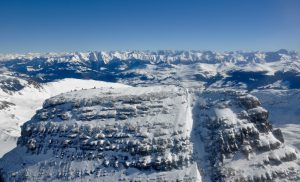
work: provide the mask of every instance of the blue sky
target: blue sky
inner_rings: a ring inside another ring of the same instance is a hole
[[[65,51],[114,50],[156,50],[160,49],[181,50],[212,50],[216,51],[239,50],[276,50],[282,48],[294,50],[300,50],[300,0],[294,0],[0,0],[0,53],[6,53],[43,52],[56,51],[60,52]]]

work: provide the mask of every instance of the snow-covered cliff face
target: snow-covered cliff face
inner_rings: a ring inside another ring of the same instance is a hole
[[[191,109],[186,89],[169,86],[171,87],[155,87],[116,89],[93,89],[67,93],[51,98],[44,103],[43,109],[39,110],[33,118],[22,126],[22,134],[18,141],[18,147],[4,156],[1,160],[1,165],[3,177],[6,181],[17,180],[39,181],[44,180],[70,180],[85,181],[89,179],[111,181],[143,178],[148,179],[173,181],[177,179],[195,181],[200,180],[196,165],[193,161],[192,156],[193,149],[189,139],[192,126]]]
[[[253,182],[258,181],[299,181],[300,177],[299,154],[297,150],[285,144],[283,135],[280,129],[274,129],[268,120],[269,112],[261,106],[260,101],[255,97],[245,93],[234,91],[222,91],[213,90],[200,93],[196,98],[198,99],[193,110],[194,119],[192,141],[202,140],[202,145],[195,147],[194,157],[198,162],[198,166],[204,166],[202,174],[209,177],[211,181],[249,181]],[[205,153],[203,156],[197,156],[201,151]]]
[[[96,52],[53,54],[4,55],[0,56],[0,63],[1,71],[20,76],[32,78],[40,82],[46,82],[69,77],[76,78],[91,79],[126,83],[131,85],[150,84],[181,84],[180,81],[184,80],[190,83],[203,85],[214,87],[237,87],[250,89],[262,87],[273,87],[300,88],[300,78],[298,74],[300,71],[300,53],[292,51],[281,50],[274,52],[232,52],[220,53],[208,51],[159,51],[155,52],[147,51],[126,51]]]
[[[2,75],[0,78],[0,158],[7,152],[14,148],[16,144],[17,137],[19,137],[21,133],[20,130],[20,126],[25,122],[29,120],[35,114],[36,110],[41,108],[44,101],[49,98],[58,94],[74,90],[78,90],[92,88],[103,88],[111,87],[115,88],[128,87],[127,85],[90,80],[69,79],[65,79],[48,83],[39,83],[34,81],[30,79],[25,79],[17,77]]]
[[[255,90],[251,93],[258,97],[264,105],[270,112],[270,117],[269,119],[273,126],[281,129],[284,135],[286,143],[292,145],[300,150],[300,137],[299,133],[300,129],[300,90],[298,89],[287,89],[281,90],[267,89],[264,90]]]
[[[299,163],[299,154],[297,150],[285,144],[283,135],[279,129],[273,129],[268,120],[268,111],[263,108],[259,100],[253,96],[239,91],[220,91],[216,90],[194,91],[180,87],[170,86],[150,87],[108,88],[83,90],[61,94],[47,100],[33,118],[22,126],[22,134],[18,141],[18,146],[0,160],[2,178],[7,181],[18,180],[30,181],[51,180],[63,181],[67,180],[78,181],[95,180],[112,181],[121,180],[125,181],[136,180],[174,181],[178,180],[189,181],[280,181],[284,180],[293,181],[299,181],[300,168]]]
[[[300,56],[298,52],[281,50],[274,52],[235,52],[219,53],[207,51],[123,51],[50,54],[0,55],[0,156],[13,149],[1,159],[0,165],[2,176],[9,181],[14,179],[19,180],[36,181],[56,179],[62,181],[67,179],[80,181],[93,180],[128,180],[133,179],[137,181],[149,180],[160,181],[166,180],[203,181],[299,181],[299,144]],[[22,126],[22,135],[18,140],[18,145],[14,150],[20,133],[20,126]],[[246,93],[254,94],[258,99]],[[92,89],[73,92],[82,89]]]

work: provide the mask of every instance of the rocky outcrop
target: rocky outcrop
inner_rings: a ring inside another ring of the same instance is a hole
[[[268,111],[261,107],[260,103],[256,97],[236,91],[205,91],[199,95],[201,102],[199,102],[194,110],[196,117],[194,122],[199,124],[197,130],[200,134],[200,138],[204,143],[207,156],[204,160],[208,160],[208,167],[206,173],[212,181],[246,181],[250,182],[257,181],[280,181],[286,179],[290,181],[299,181],[300,168],[297,163],[299,157],[295,149],[289,147],[284,144],[283,136],[280,129],[273,130],[271,125],[268,120]],[[199,129],[201,127],[204,129]]]
[[[276,137],[280,142],[284,143],[284,138],[282,133],[280,129],[276,129],[272,131],[272,132],[275,138]]]
[[[150,171],[177,171],[181,173],[194,167],[192,156],[192,145],[189,138],[189,131],[186,114],[189,108],[185,89],[173,87],[150,87],[144,88],[109,89],[105,90],[95,89],[78,91],[60,95],[45,101],[43,109],[39,110],[33,118],[22,126],[21,136],[18,141],[18,147],[1,160],[0,165],[3,170],[3,176],[6,181],[23,180],[24,176],[28,180],[42,180],[45,176],[35,172],[37,168],[40,173],[48,174],[47,180],[71,180],[94,179],[103,180],[104,171],[118,171],[120,176],[127,171],[137,170],[143,173]],[[12,169],[5,166],[12,160],[11,156],[17,151],[23,154]],[[191,179],[196,179],[196,173],[187,176]],[[33,160],[29,163],[25,162],[27,157]],[[172,176],[173,181],[182,177]],[[130,175],[124,179],[131,179]],[[57,170],[63,167],[63,171]]]
[[[14,106],[15,104],[10,102],[4,101],[0,101],[0,110],[1,110],[11,107],[9,106]]]
[[[19,77],[4,75],[5,74],[1,75],[0,76],[0,90],[8,94],[12,94],[13,93],[21,90],[27,86],[31,87],[31,86],[37,89],[42,89],[42,88],[41,84],[29,78],[28,79],[18,78]]]
[[[44,103],[43,108],[37,111],[34,117],[23,125],[17,148],[5,155],[0,161],[0,171],[2,178],[6,181],[49,181],[53,180],[62,181],[68,180],[73,181],[128,181],[132,180],[141,181],[147,179],[154,181],[199,181],[200,177],[198,173],[200,171],[203,179],[207,178],[212,181],[241,181],[245,182],[264,181],[300,181],[299,155],[296,150],[286,145],[280,129],[273,129],[268,120],[268,111],[262,107],[257,98],[242,92],[206,90],[199,92],[191,92],[192,97],[186,89],[172,86],[162,87],[153,87],[112,89],[94,89],[71,92],[62,94],[49,99]],[[190,102],[193,97],[195,102]]]

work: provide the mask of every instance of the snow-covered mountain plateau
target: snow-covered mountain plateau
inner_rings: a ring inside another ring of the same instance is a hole
[[[294,51],[280,50],[273,52],[228,52],[220,53],[207,51],[124,51],[71,53],[23,54],[0,55],[0,158],[0,181],[171,181],[300,181],[300,140],[300,53]]]
[[[2,75],[1,77],[0,102],[0,116],[1,120],[0,131],[0,157],[7,152],[16,146],[16,141],[20,134],[20,127],[24,122],[29,120],[35,113],[37,109],[41,108],[43,103],[46,99],[61,93],[68,92],[74,90],[86,89],[91,88],[99,88],[114,87],[119,88],[124,87],[128,87],[127,85],[90,80],[85,80],[68,78],[48,83],[38,83],[30,80],[26,80],[14,77]]]

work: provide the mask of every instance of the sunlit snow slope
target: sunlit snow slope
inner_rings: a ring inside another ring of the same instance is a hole
[[[29,120],[35,113],[37,109],[41,108],[43,103],[46,99],[56,95],[62,93],[70,91],[91,88],[105,88],[109,87],[118,88],[128,87],[128,86],[121,84],[90,80],[72,79],[65,79],[48,83],[35,85],[28,83],[28,81],[17,78],[22,86],[25,86],[21,90],[15,91],[4,91],[0,88],[0,103],[8,103],[7,106],[0,110],[0,157],[7,152],[16,146],[16,140],[20,135],[20,126],[25,122]]]

